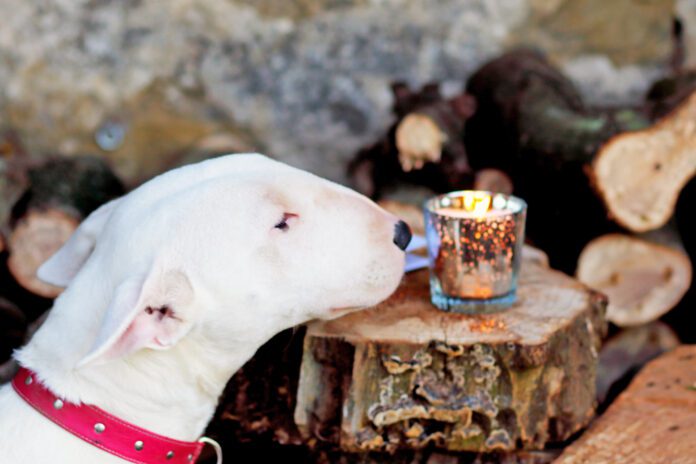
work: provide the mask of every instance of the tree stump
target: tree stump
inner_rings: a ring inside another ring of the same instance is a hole
[[[640,463],[693,463],[696,459],[696,345],[683,345],[651,362],[639,373],[631,384],[581,438],[565,450],[555,464],[593,463],[629,464]]]
[[[410,273],[392,297],[378,306],[331,321],[314,322],[308,326],[299,383],[295,420],[304,436],[339,444],[346,451],[418,449],[430,444],[452,451],[508,451],[518,449],[542,449],[546,443],[563,440],[586,425],[593,416],[595,404],[595,380],[600,342],[606,331],[605,312],[606,298],[566,275],[548,268],[537,253],[527,253],[522,265],[517,303],[507,311],[495,314],[472,316],[438,311],[430,302],[427,270]]]

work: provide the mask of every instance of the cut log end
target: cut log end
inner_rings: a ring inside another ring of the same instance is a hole
[[[637,238],[618,234],[610,234],[598,238],[589,243],[580,255],[577,271],[578,280],[606,294],[609,299],[607,318],[618,326],[634,326],[655,320],[677,305],[691,285],[692,271],[689,258],[680,251]]]
[[[416,169],[420,169],[427,163],[436,163],[440,161],[445,140],[445,136],[443,132],[432,118],[426,115],[417,113],[411,113],[405,117],[398,125],[396,129],[396,144],[398,151],[398,158],[403,170],[407,172]]]
[[[663,226],[672,215],[679,193],[685,184],[696,173],[696,92],[678,107],[654,126],[640,131],[625,133],[614,137],[599,151],[590,168],[590,175],[611,217],[621,225],[634,232],[645,232]]]
[[[77,227],[79,223],[76,218],[60,210],[50,209],[42,211],[36,210],[31,211],[19,221],[9,237],[8,246],[11,252],[7,264],[9,270],[20,285],[38,295],[49,298],[54,298],[60,294],[62,289],[43,282],[36,276],[37,269],[63,245]]]

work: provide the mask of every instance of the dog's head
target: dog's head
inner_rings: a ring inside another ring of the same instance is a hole
[[[233,348],[241,343],[257,344],[283,329],[314,318],[333,318],[354,309],[376,304],[391,294],[401,280],[408,232],[398,220],[358,193],[318,177],[258,155],[230,155],[172,171],[154,179],[125,196],[101,207],[86,219],[67,243],[39,269],[39,277],[50,283],[68,287],[63,296],[88,289],[103,308],[92,316],[99,331],[86,349],[82,363],[101,362],[135,353],[144,348],[167,349],[192,336],[213,346]]]

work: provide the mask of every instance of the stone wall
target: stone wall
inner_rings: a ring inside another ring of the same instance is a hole
[[[37,157],[52,154],[100,153],[109,158],[122,176],[132,185],[162,170],[219,150],[258,150],[330,178],[345,181],[345,164],[354,152],[390,123],[390,82],[399,78],[416,86],[432,80],[443,81],[446,93],[459,90],[467,77],[480,63],[513,46],[530,45],[546,50],[597,105],[638,101],[652,80],[668,71],[673,49],[671,33],[674,11],[694,18],[692,1],[650,0],[233,0],[3,0],[0,4],[0,127],[16,131],[28,152]]]

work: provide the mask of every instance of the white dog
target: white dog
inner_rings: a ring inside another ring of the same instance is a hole
[[[195,441],[200,437],[212,415],[226,382],[271,335],[314,318],[333,318],[359,308],[376,304],[393,293],[403,275],[404,249],[410,237],[407,226],[363,196],[341,186],[259,155],[230,155],[177,169],[157,177],[125,196],[102,206],[84,221],[67,243],[38,270],[40,279],[67,288],[57,300],[47,320],[28,345],[15,354],[21,365],[35,372],[36,378],[68,403],[89,403],[140,427],[177,440]],[[0,389],[0,463],[120,463],[125,462],[67,432],[36,411],[8,385]]]

